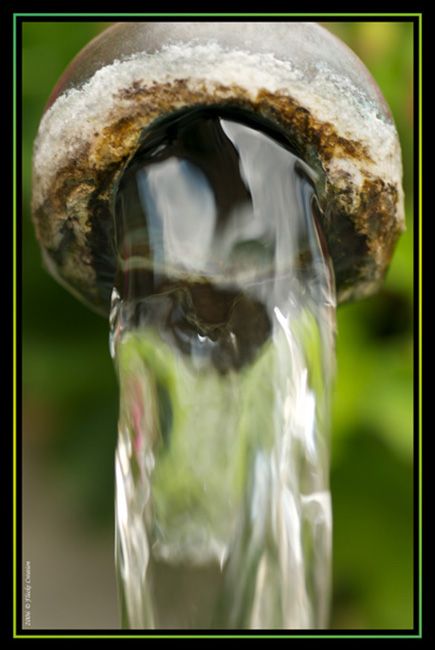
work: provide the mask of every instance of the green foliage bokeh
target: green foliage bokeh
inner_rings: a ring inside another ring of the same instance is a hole
[[[397,22],[353,22],[324,24],[356,51],[375,77],[392,110],[401,139],[404,167],[407,231],[399,243],[383,289],[377,296],[338,309],[337,370],[333,404],[331,478],[334,518],[334,569],[332,626],[351,629],[412,627],[413,585],[413,499],[413,389],[412,297],[413,285],[412,162],[413,103],[413,25]],[[23,215],[22,234],[23,256],[23,432],[44,466],[59,483],[59,488],[70,494],[71,503],[90,530],[113,527],[113,458],[116,436],[117,406],[117,386],[108,347],[108,323],[90,312],[51,279],[43,268],[30,217],[31,167],[32,145],[43,108],[53,85],[71,59],[107,23],[24,23],[23,27]]]

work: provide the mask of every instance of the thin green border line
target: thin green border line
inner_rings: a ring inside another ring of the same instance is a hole
[[[423,35],[422,24],[422,16],[420,16],[418,24],[419,30],[419,61],[418,76],[419,90],[418,94],[419,102],[419,109],[418,113],[419,125],[418,141],[419,145],[419,154],[418,165],[419,181],[418,185],[419,189],[418,209],[419,229],[419,240],[418,244],[419,256],[419,274],[418,293],[419,307],[418,311],[419,319],[419,348],[418,352],[419,364],[418,376],[419,394],[419,402],[418,406],[419,414],[418,422],[419,430],[419,526],[419,603],[420,607],[419,616],[419,623],[420,635],[423,631],[422,580],[423,573],[422,552],[422,504],[423,470],[422,462],[423,456],[422,421],[422,335],[423,331],[422,318],[422,236],[423,217],[422,212],[422,195],[423,191],[422,164],[422,145],[423,141],[422,132],[422,42]]]
[[[104,639],[113,638],[121,638],[125,639],[134,638],[207,638],[221,638],[225,639],[234,638],[307,638],[311,639],[318,638],[405,638],[421,638],[420,635],[393,635],[382,634],[378,635],[372,634],[369,635],[345,634],[318,635],[310,634],[305,635],[301,634],[265,634],[261,635],[249,634],[217,634],[213,635],[199,634],[172,634],[150,634],[120,635],[122,634],[106,635],[100,634],[92,635],[79,634],[77,635],[67,634],[63,635],[59,634],[47,635],[39,634],[21,634],[13,638],[100,638]]]
[[[307,13],[303,12],[295,13],[181,13],[183,12],[175,13],[112,13],[108,12],[104,13],[38,13],[13,13],[14,17],[26,17],[30,16],[51,17],[105,17],[109,16],[120,17],[135,17],[139,16],[160,17],[170,16],[175,17],[251,17],[281,17],[302,16],[355,17],[419,17],[422,13],[383,13],[381,14],[372,12],[368,13]]]
[[[128,13],[13,13],[13,193],[13,609],[13,638],[167,638],[327,638],[422,638],[422,537],[421,533],[422,523],[422,345],[422,13],[302,13]],[[419,174],[419,196],[418,205],[419,227],[419,282],[418,287],[419,309],[419,413],[419,474],[420,478],[419,509],[419,522],[420,528],[419,551],[419,635],[399,634],[350,634],[302,635],[298,634],[264,635],[196,635],[137,634],[133,635],[113,634],[49,634],[17,634],[17,572],[16,531],[17,517],[16,513],[17,441],[16,413],[17,399],[16,391],[17,369],[16,358],[17,334],[16,330],[17,320],[17,290],[16,250],[17,241],[16,232],[17,208],[16,147],[17,139],[16,102],[16,18],[32,16],[49,17],[98,17],[117,16],[132,17],[139,16],[162,17],[168,16],[177,17],[232,17],[274,17],[300,16],[357,17],[417,17],[419,33],[419,67],[418,71],[419,89],[419,132],[418,136],[419,148],[418,170]]]
[[[12,258],[13,268],[12,272],[13,280],[13,509],[13,605],[13,627],[14,637],[16,634],[16,625],[17,585],[16,528],[17,521],[16,512],[16,469],[17,465],[16,442],[17,435],[16,426],[16,411],[17,401],[16,397],[17,385],[16,358],[17,332],[17,302],[16,291],[17,287],[16,280],[16,246],[17,242],[16,237],[17,202],[16,145],[16,130],[17,126],[16,121],[16,20],[14,16],[13,21],[13,94],[12,100],[13,104],[13,174],[13,254]]]

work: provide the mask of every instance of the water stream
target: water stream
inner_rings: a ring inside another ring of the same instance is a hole
[[[320,213],[316,190],[321,178],[298,157],[296,148],[268,125],[240,113],[205,109],[184,113],[160,123],[145,133],[142,146],[127,166],[118,187],[115,206],[118,273],[112,296],[110,343],[120,385],[119,435],[116,456],[116,557],[123,625],[135,629],[290,629],[321,628],[328,625],[332,522],[329,487],[329,393],[334,370],[335,296],[331,265],[317,225]]]

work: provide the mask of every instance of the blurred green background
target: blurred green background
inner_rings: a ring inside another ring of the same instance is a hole
[[[76,301],[44,271],[30,220],[31,166],[32,145],[49,92],[72,57],[108,23],[46,23],[23,24],[23,419],[24,450],[24,548],[35,564],[45,563],[40,575],[38,614],[40,625],[71,627],[117,627],[112,555],[114,475],[113,468],[117,414],[117,386],[108,347],[108,324]],[[413,114],[413,27],[407,22],[353,22],[347,23],[324,23],[360,56],[379,84],[394,114],[402,143],[407,230],[400,241],[384,287],[377,296],[338,308],[337,371],[333,402],[331,482],[334,518],[334,553],[332,627],[351,629],[411,628],[413,621],[413,438],[413,353],[412,330],[413,273],[412,150]],[[59,575],[67,565],[70,579],[62,592]],[[90,579],[90,573],[103,556],[97,579]],[[103,594],[101,586],[107,577],[108,586]],[[65,555],[54,557],[61,547]]]

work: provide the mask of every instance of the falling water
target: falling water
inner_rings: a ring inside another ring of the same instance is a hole
[[[234,111],[204,109],[181,114],[146,131],[141,148],[128,164],[119,183],[115,204],[118,272],[112,296],[111,348],[120,384],[119,436],[116,457],[116,556],[123,625],[136,629],[294,629],[327,627],[328,617],[332,522],[328,476],[328,446],[329,395],[334,362],[335,298],[331,266],[317,224],[321,216],[316,190],[321,178],[298,157],[296,148],[266,123]]]

